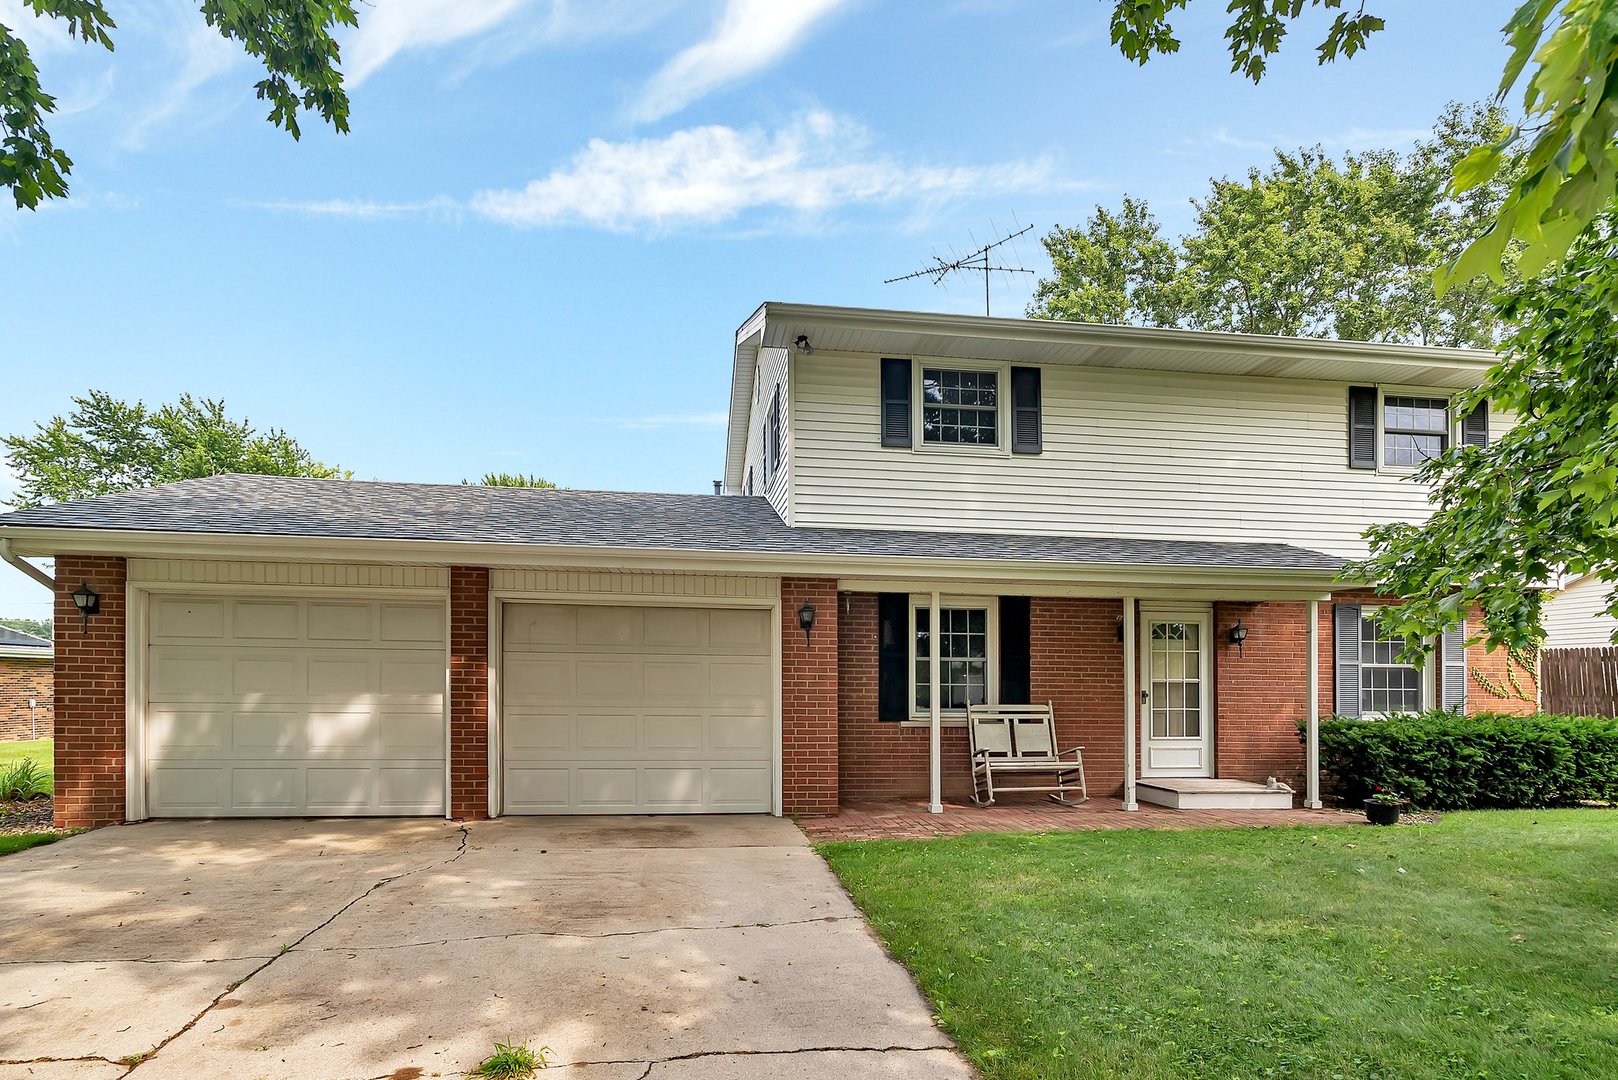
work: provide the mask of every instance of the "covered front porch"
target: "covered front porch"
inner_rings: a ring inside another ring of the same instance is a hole
[[[1288,813],[1321,810],[1317,725],[1323,685],[1329,685],[1329,609],[1331,572],[1185,569],[1172,576],[1150,567],[1128,570],[1129,584],[994,580],[960,581],[838,579],[838,802],[843,811],[826,828],[941,835],[1013,821],[1030,828],[1097,828],[1123,814],[1196,823],[1280,823]],[[1051,704],[1059,749],[1081,746],[1091,800],[1075,810],[1032,795],[1001,795],[992,807],[974,806],[964,704]],[[932,826],[912,819],[917,811],[934,820]]]

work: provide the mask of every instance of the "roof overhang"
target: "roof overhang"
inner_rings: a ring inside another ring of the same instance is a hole
[[[1227,599],[1325,599],[1337,578],[1330,569],[1123,563],[1060,562],[1039,560],[697,550],[654,548],[312,537],[307,536],[20,527],[0,528],[20,554],[32,556],[111,555],[135,558],[191,558],[241,561],[354,562],[408,565],[467,565],[497,568],[550,568],[824,576],[847,582],[900,579],[945,584],[965,581],[1062,588],[1072,595],[1120,596],[1135,595],[1215,596]]]
[[[760,306],[736,333],[726,464],[726,490],[740,490],[752,382],[760,348],[789,348],[800,334],[808,338],[816,352],[993,360],[1017,363],[1186,372],[1460,390],[1475,386],[1499,357],[1482,350],[1040,320],[792,304],[770,302]]]
[[[0,658],[42,660],[49,661],[53,659],[54,651],[53,647],[42,648],[38,647],[0,644]]]

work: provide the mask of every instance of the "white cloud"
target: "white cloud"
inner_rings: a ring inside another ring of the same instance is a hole
[[[205,85],[243,62],[243,53],[238,45],[229,41],[197,15],[195,9],[186,10],[183,6],[169,5],[171,17],[169,30],[179,38],[179,54],[177,72],[160,94],[144,105],[125,131],[120,141],[126,149],[140,149],[151,132],[192,107],[195,93]]]
[[[665,137],[619,142],[593,140],[566,165],[520,189],[482,191],[471,200],[472,211],[503,224],[532,227],[582,224],[621,231],[723,221],[755,208],[811,214],[852,203],[929,202],[1053,188],[1050,163],[1020,161],[988,166],[943,167],[908,165],[868,153],[869,135],[857,124],[817,109],[774,132],[714,125],[678,131]]]
[[[721,411],[714,412],[661,414],[628,418],[608,418],[600,421],[624,430],[655,430],[684,427],[723,428],[728,422],[728,414]]]
[[[1189,149],[1219,146],[1267,153],[1277,148],[1285,149],[1320,146],[1328,150],[1367,150],[1405,146],[1432,133],[1429,129],[1370,129],[1355,126],[1343,131],[1301,139],[1277,136],[1256,139],[1239,136],[1224,128],[1218,128],[1201,136],[1182,140],[1181,146]]]
[[[651,121],[673,114],[716,88],[767,67],[794,48],[818,21],[846,4],[847,0],[729,0],[710,37],[678,53],[649,81],[631,112],[636,120]]]
[[[357,219],[382,219],[431,215],[458,216],[461,208],[453,199],[441,196],[429,199],[412,201],[381,201],[357,199],[295,200],[280,200],[239,203],[250,207],[313,217],[337,217]]]
[[[65,22],[59,19],[38,16],[31,9],[25,8],[20,0],[0,0],[0,22],[25,44],[36,61],[47,54],[73,51],[80,44],[67,31]],[[100,50],[100,46],[92,44],[86,47]]]
[[[529,5],[530,0],[377,0],[374,5],[360,8],[359,24],[343,49],[343,66],[348,87],[357,87],[400,52],[411,49],[435,47],[484,34]]]

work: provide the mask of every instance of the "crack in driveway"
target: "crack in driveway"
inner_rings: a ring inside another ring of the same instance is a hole
[[[458,827],[460,838],[456,853],[446,860],[428,863],[381,879],[343,904],[328,917],[237,980],[216,996],[200,1011],[177,1030],[167,1036],[137,1060],[130,1064],[123,1075],[127,1077],[142,1065],[151,1060],[177,1039],[191,1030],[224,999],[307,940],[327,927],[355,905],[391,883],[437,867],[451,865],[467,852],[470,834],[469,827],[463,824]],[[87,1058],[66,1060],[92,1060]]]
[[[537,930],[473,935],[381,945],[328,946],[302,951],[310,952],[350,953],[397,950],[464,942],[539,937],[591,940],[602,940],[642,936],[675,932],[707,932],[767,928],[860,921],[861,916],[827,916],[805,919],[747,923],[692,926],[659,927],[635,930],[594,933]]]
[[[680,1062],[717,1057],[784,1057],[830,1053],[866,1053],[870,1054],[951,1052],[947,1045],[922,1046],[889,1045],[880,1047],[862,1046],[816,1046],[782,1050],[703,1050],[649,1060],[645,1058],[584,1060],[551,1065],[551,1069],[614,1065],[635,1065],[646,1062],[646,1069],[637,1080],[645,1080],[657,1066]]]

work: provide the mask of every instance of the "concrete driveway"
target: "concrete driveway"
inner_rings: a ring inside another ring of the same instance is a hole
[[[105,829],[0,859],[0,1078],[183,1080],[243,1078],[407,1078],[461,1075],[489,1055],[496,1040],[548,1047],[567,1080],[670,1080],[826,1077],[970,1078],[906,973],[886,956],[836,881],[790,821],[740,818],[508,819],[463,827],[435,820],[166,822]]]

